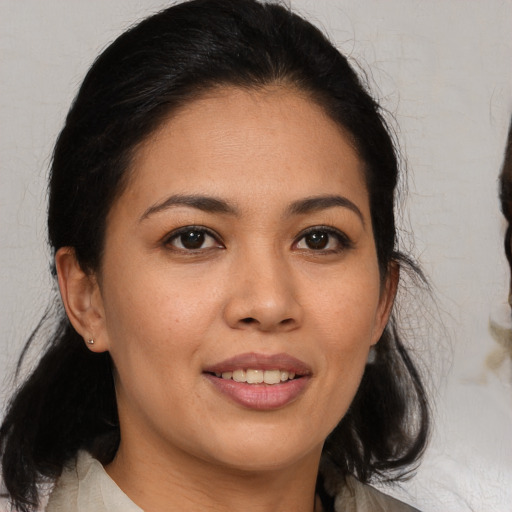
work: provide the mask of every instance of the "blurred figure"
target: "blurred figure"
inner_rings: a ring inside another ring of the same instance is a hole
[[[489,325],[493,338],[499,343],[500,347],[489,355],[486,362],[488,367],[496,371],[502,366],[505,361],[512,357],[512,317],[510,308],[512,308],[512,118],[511,120],[506,145],[503,165],[500,177],[500,193],[501,209],[508,223],[505,235],[504,243],[505,253],[510,267],[508,303],[509,307],[505,304],[500,304],[495,307],[491,314]]]
[[[511,119],[506,146],[503,166],[500,178],[500,191],[501,209],[508,223],[508,225],[505,236],[505,251],[509,265],[511,269],[510,285],[509,290],[509,304],[511,304],[512,292],[512,250],[511,246],[512,240],[512,117]]]

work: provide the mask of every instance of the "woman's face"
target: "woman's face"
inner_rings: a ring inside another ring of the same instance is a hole
[[[114,362],[123,447],[241,469],[279,468],[311,456],[318,457],[325,438],[347,411],[361,379],[370,346],[378,340],[385,325],[393,293],[393,285],[381,286],[362,162],[347,137],[314,103],[290,89],[276,88],[250,92],[231,88],[220,89],[189,104],[166,122],[136,153],[129,183],[109,214],[99,286],[101,329],[96,328],[94,350],[109,350]]]

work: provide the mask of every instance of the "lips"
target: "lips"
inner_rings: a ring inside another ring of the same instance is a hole
[[[284,353],[269,355],[246,353],[234,357],[208,367],[204,371],[205,376],[218,392],[245,408],[260,410],[271,410],[284,407],[294,402],[308,385],[311,375],[311,369],[308,365],[296,358]]]

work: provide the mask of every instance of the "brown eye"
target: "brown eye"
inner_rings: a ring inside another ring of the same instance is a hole
[[[195,251],[217,247],[222,247],[222,246],[213,235],[209,234],[208,230],[192,227],[188,227],[173,233],[166,243],[172,247],[180,250],[189,251]]]
[[[317,250],[321,250],[326,248],[329,242],[329,234],[325,232],[317,231],[319,232],[312,232],[308,234],[304,237],[304,241],[306,245],[307,245],[309,249]]]
[[[205,238],[205,234],[206,233],[192,230],[185,233],[183,233],[179,236],[179,240],[182,247],[186,249],[192,249],[192,250],[201,248],[204,243]]]
[[[352,247],[352,243],[344,233],[334,228],[326,227],[314,227],[302,234],[295,246],[296,249],[303,250],[323,252],[338,252]]]

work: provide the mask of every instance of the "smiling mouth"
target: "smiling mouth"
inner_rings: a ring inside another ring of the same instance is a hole
[[[269,355],[254,353],[244,353],[215,364],[204,369],[203,373],[216,390],[243,408],[262,411],[276,410],[287,406],[295,401],[308,387],[311,381],[312,371],[309,365],[291,355],[284,353]]]
[[[212,373],[212,375],[225,380],[231,380],[238,383],[257,384],[275,385],[287,382],[301,377],[300,375],[296,375],[295,372],[282,369],[272,369],[268,370],[247,368],[249,369],[238,369],[233,371],[217,372]]]

